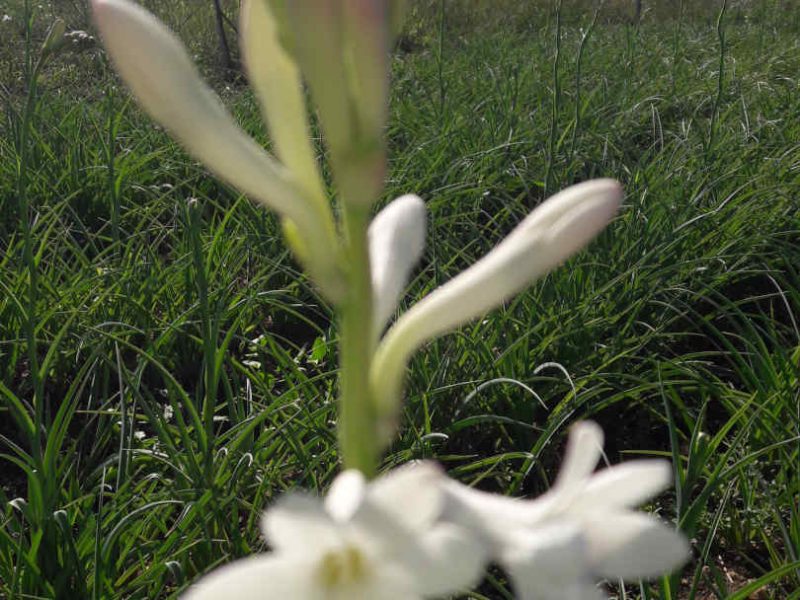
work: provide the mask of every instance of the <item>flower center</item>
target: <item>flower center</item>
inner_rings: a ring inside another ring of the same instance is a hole
[[[326,552],[323,556],[317,570],[317,575],[323,587],[330,589],[342,588],[362,581],[366,578],[367,570],[367,563],[364,556],[358,548],[349,545],[338,550]]]

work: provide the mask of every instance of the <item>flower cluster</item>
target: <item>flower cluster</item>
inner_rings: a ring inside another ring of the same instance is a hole
[[[336,478],[324,502],[311,497],[289,494],[266,512],[262,522],[263,533],[274,551],[224,566],[197,582],[183,600],[213,600],[234,592],[238,599],[332,600],[357,599],[386,600],[441,597],[469,589],[479,581],[489,560],[502,566],[511,579],[518,598],[525,600],[591,600],[605,597],[595,578],[634,580],[658,575],[678,567],[689,557],[685,539],[653,516],[630,510],[669,485],[670,469],[663,461],[633,461],[592,474],[601,454],[602,432],[596,424],[586,421],[573,427],[561,473],[551,491],[537,499],[525,501],[478,491],[447,478],[432,462],[403,466],[367,484],[359,471],[345,471]]]
[[[233,592],[237,598],[336,599],[395,599],[439,597],[473,587],[491,561],[504,567],[520,598],[579,599],[598,597],[596,577],[638,578],[659,574],[678,566],[687,556],[685,539],[653,518],[630,510],[669,484],[669,466],[658,462],[630,463],[594,474],[603,439],[597,426],[585,422],[574,429],[561,475],[550,492],[530,503],[476,491],[448,479],[433,463],[404,466],[368,483],[396,429],[406,369],[412,354],[427,342],[485,314],[573,255],[605,228],[617,212],[624,192],[618,182],[605,178],[574,185],[542,203],[485,257],[423,298],[391,323],[409,278],[424,249],[427,219],[424,201],[412,193],[396,199],[370,220],[371,211],[382,192],[386,168],[385,126],[388,102],[388,52],[404,2],[397,0],[241,0],[240,50],[270,134],[274,156],[241,130],[214,92],[202,81],[180,40],[150,13],[130,0],[92,0],[93,16],[112,60],[143,108],[210,171],[280,215],[288,245],[338,313],[340,326],[340,408],[337,426],[345,471],[336,479],[324,503],[302,495],[287,496],[265,514],[263,532],[274,552],[220,568],[189,589],[187,599],[205,600]],[[311,140],[304,84],[308,86],[326,142],[337,195],[330,199]]]
[[[241,49],[252,85],[260,101],[277,156],[269,154],[239,128],[213,91],[203,83],[179,39],[150,13],[127,0],[93,0],[94,16],[112,60],[143,108],[213,172],[282,216],[288,241],[325,295],[340,305],[353,304],[346,274],[352,271],[330,207],[310,140],[301,76],[301,69],[316,100],[342,202],[349,211],[369,210],[381,190],[385,153],[382,140],[387,101],[387,50],[392,27],[387,3],[373,0],[325,1],[244,0],[241,12]],[[572,186],[544,202],[483,259],[420,301],[380,337],[423,250],[426,226],[425,202],[413,194],[397,198],[375,217],[369,228],[368,257],[371,282],[371,317],[364,330],[374,351],[368,376],[377,429],[388,442],[402,395],[402,383],[409,358],[420,346],[499,305],[579,250],[608,224],[622,200],[622,189],[615,180],[601,179]]]

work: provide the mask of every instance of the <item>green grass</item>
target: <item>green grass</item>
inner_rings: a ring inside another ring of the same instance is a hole
[[[769,598],[795,598],[800,582],[800,385],[800,244],[800,45],[796,23],[777,12],[750,19],[727,15],[721,87],[719,38],[712,18],[644,22],[638,27],[601,19],[586,41],[579,76],[575,66],[581,35],[592,15],[564,18],[558,67],[559,93],[553,87],[554,20],[521,23],[511,34],[486,23],[475,33],[450,11],[441,47],[436,22],[415,20],[412,50],[395,55],[390,137],[391,163],[386,198],[413,191],[425,199],[430,212],[428,250],[404,303],[410,303],[481,256],[544,198],[548,167],[551,191],[593,177],[617,177],[627,188],[622,214],[593,246],[504,307],[424,349],[412,362],[402,431],[385,464],[434,456],[461,480],[516,494],[541,493],[553,478],[568,424],[589,416],[604,425],[610,462],[641,455],[670,457],[676,468],[676,487],[653,506],[674,521],[692,538],[695,560],[678,576],[628,589],[625,598],[742,598],[763,585]],[[296,270],[273,217],[209,176],[137,110],[96,49],[53,56],[27,109],[23,55],[3,55],[2,71],[16,74],[4,88],[0,151],[0,596],[12,598],[168,598],[214,565],[262,548],[257,529],[259,511],[289,487],[323,490],[338,468],[335,429],[336,332],[329,309]],[[267,144],[254,100],[240,81],[217,84],[244,127]],[[499,573],[480,588],[485,598],[509,597]]]

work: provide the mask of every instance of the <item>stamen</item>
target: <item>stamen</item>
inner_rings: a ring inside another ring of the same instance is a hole
[[[353,546],[347,546],[337,551],[330,551],[324,554],[321,560],[317,571],[317,575],[322,586],[329,589],[341,588],[361,582],[367,577],[367,566],[364,556],[360,550]]]

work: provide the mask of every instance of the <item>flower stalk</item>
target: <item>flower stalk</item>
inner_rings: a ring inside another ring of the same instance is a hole
[[[369,374],[374,352],[373,338],[371,334],[373,303],[367,230],[369,219],[369,212],[360,206],[352,206],[345,209],[344,213],[348,290],[346,299],[340,306],[340,399],[340,409],[338,431],[342,461],[345,467],[358,470],[368,477],[372,477],[376,473],[379,450],[376,432],[376,413],[369,383]]]

